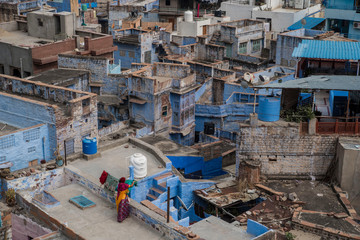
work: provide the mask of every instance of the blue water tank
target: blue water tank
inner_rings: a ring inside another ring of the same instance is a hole
[[[270,122],[278,121],[280,117],[280,100],[279,98],[271,97],[264,97],[259,99],[259,112],[258,116],[259,120],[263,121]]]
[[[89,155],[96,154],[97,152],[97,139],[95,138],[90,138],[86,137],[88,138],[84,138],[82,142],[83,148],[83,153]]]

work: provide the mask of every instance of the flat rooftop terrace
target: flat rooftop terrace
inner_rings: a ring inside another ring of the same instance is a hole
[[[231,239],[248,240],[252,239],[256,236],[249,234],[244,230],[238,227],[232,225],[220,219],[213,216],[211,216],[203,220],[198,222],[190,226],[189,229],[196,234],[207,240]]]
[[[11,133],[19,129],[20,128],[14,127],[16,126],[9,125],[6,123],[4,123],[0,122],[0,136],[6,135]]]
[[[134,145],[130,143],[126,143],[115,147],[101,152],[101,157],[98,157],[92,160],[87,161],[82,159],[75,160],[74,162],[71,162],[71,166],[77,168],[82,172],[87,174],[97,179],[101,176],[103,170],[107,171],[111,175],[117,178],[124,177],[129,177],[129,166],[130,156],[136,153],[140,153],[144,155],[147,159],[147,176],[151,176],[157,173],[159,173],[165,170],[165,167],[157,160],[155,156],[141,148]]]
[[[87,74],[89,72],[87,71],[82,70],[62,69],[54,69],[52,70],[46,71],[38,75],[34,76],[28,78],[29,80],[36,81],[48,84],[60,86],[67,86],[76,82],[74,81],[69,81],[75,79],[73,78],[78,78]]]
[[[290,193],[295,192],[300,200],[306,202],[306,203],[303,207],[304,210],[308,210],[324,212],[336,212],[334,213],[346,212],[346,210],[341,204],[335,192],[328,186],[318,181],[302,180],[290,180],[282,181],[276,180],[272,180],[263,185],[265,185],[277,191],[281,192]]]
[[[117,216],[115,204],[105,201],[78,184],[70,184],[54,190],[49,191],[60,203],[60,205],[46,210],[48,215],[63,223],[67,223],[68,227],[85,239],[92,240],[105,239],[109,240],[128,239],[164,239],[161,234],[149,226],[130,216],[126,220],[121,223],[117,222]],[[69,198],[81,195],[96,203],[96,207],[87,208],[83,210],[69,202]]]
[[[11,31],[9,32],[4,30],[0,28],[0,42],[4,42],[10,44],[25,48],[30,48],[32,47],[44,45],[49,43],[53,43],[54,41],[52,40],[41,38],[29,36],[28,33],[19,30],[17,31]]]
[[[146,137],[141,138],[141,140],[155,147],[156,147],[166,155],[173,156],[199,156],[199,151],[195,149],[178,144],[166,138],[158,136],[144,136]]]

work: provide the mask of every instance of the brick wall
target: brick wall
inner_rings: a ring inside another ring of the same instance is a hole
[[[67,52],[72,51],[76,48],[76,43],[75,39],[70,39],[66,40],[50,44],[43,45],[41,46],[35,47],[31,49],[32,53],[32,58],[35,59],[39,59],[53,56],[57,56],[59,53],[63,53]],[[33,69],[34,75],[44,71],[57,68],[57,60],[55,61],[47,64],[39,65],[33,64]]]
[[[37,237],[47,234],[51,232],[52,231],[41,226],[32,220],[21,215],[12,214],[11,218],[12,224],[12,235],[13,239],[23,240],[28,239],[30,239],[28,237],[36,238]]]
[[[237,139],[237,163],[243,160],[250,159],[260,160],[261,164],[261,173],[269,175],[308,175],[321,176],[325,174],[329,165],[335,154],[335,148],[338,136],[300,135],[298,125],[291,126],[262,126],[254,128],[248,127],[241,127]]]

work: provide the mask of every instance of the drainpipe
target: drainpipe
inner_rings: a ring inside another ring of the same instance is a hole
[[[43,154],[43,159],[46,160],[45,149],[45,137],[43,137],[42,140]]]
[[[357,76],[359,76],[359,72],[360,68],[359,63],[360,60],[358,60],[357,65]]]
[[[23,78],[23,61],[22,60],[24,59],[20,58],[20,70],[21,78]]]

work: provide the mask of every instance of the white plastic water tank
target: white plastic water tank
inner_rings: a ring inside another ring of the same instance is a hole
[[[185,11],[184,16],[185,23],[186,22],[193,22],[193,12],[189,10],[187,11]]]
[[[133,167],[134,165],[134,177],[137,178],[142,178],[146,177],[147,173],[147,159],[143,154],[139,153],[134,153],[136,154],[131,155],[130,159],[130,163]]]

